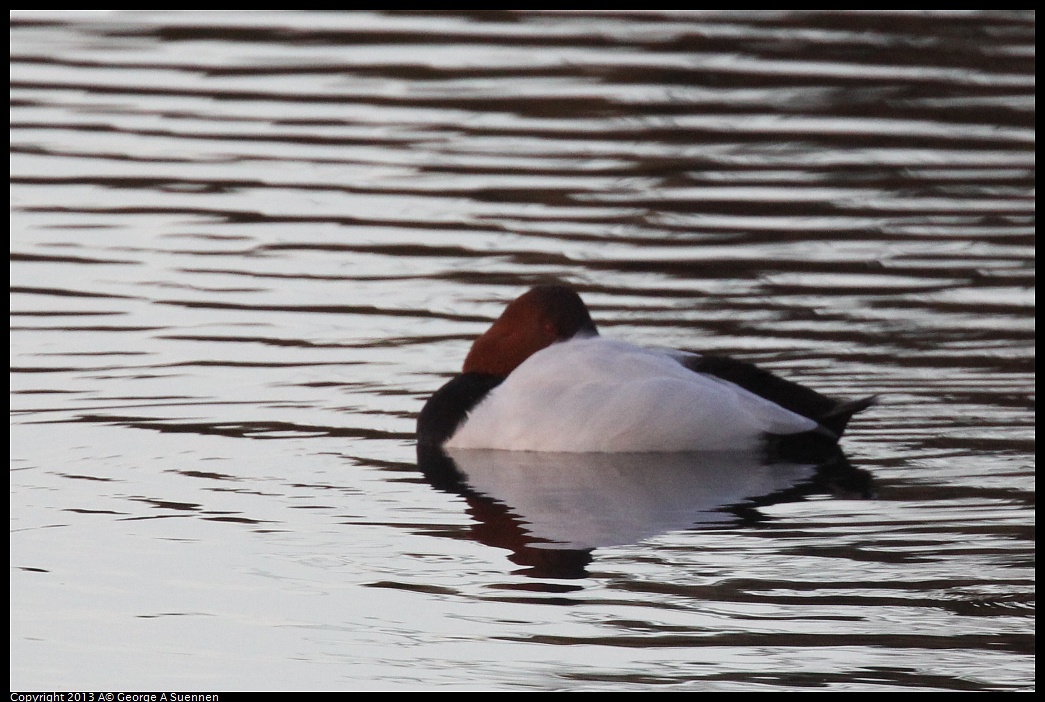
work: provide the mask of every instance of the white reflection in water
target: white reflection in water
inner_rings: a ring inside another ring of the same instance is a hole
[[[817,465],[770,462],[757,453],[552,453],[517,451],[453,450],[449,454],[470,487],[500,502],[525,523],[524,527],[538,548],[568,548],[583,549],[635,543],[649,537],[675,530],[737,522],[738,517],[728,509],[812,481]]]

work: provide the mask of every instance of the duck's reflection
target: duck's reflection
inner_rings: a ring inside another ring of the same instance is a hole
[[[537,577],[585,578],[594,548],[634,543],[666,532],[695,528],[738,524],[759,519],[758,506],[801,499],[805,495],[825,492],[853,497],[870,497],[872,487],[869,473],[852,467],[840,450],[818,463],[792,462],[768,458],[758,453],[555,453],[485,450],[418,449],[419,466],[433,486],[462,495],[469,503],[469,512],[476,521],[472,536],[481,543],[512,550],[512,561],[527,568],[524,572]]]

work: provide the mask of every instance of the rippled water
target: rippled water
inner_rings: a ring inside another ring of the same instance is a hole
[[[11,689],[179,689],[816,690],[1025,690],[1034,688],[1034,15],[1033,11],[703,12],[16,13],[11,17]],[[834,396],[881,395],[881,404],[855,418],[843,443],[848,459],[832,467],[642,460],[632,464],[460,459],[461,474],[417,469],[413,426],[424,399],[458,369],[471,340],[527,285],[553,277],[577,286],[606,336],[742,356]]]

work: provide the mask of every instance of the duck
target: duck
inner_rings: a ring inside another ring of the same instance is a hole
[[[850,401],[833,399],[743,360],[686,350],[651,348],[601,336],[586,304],[571,286],[557,283],[534,286],[509,304],[497,320],[471,344],[461,370],[428,399],[417,418],[418,450],[482,449],[578,453],[667,452],[831,449],[836,447],[851,417],[875,403],[875,396]]]

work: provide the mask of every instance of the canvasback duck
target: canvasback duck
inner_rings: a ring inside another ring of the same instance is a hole
[[[418,418],[418,448],[481,449],[570,452],[656,452],[750,450],[787,440],[793,445],[835,446],[851,416],[874,403],[874,397],[848,402],[831,399],[741,360],[684,351],[646,348],[600,337],[586,305],[575,291],[566,285],[537,285],[512,302],[488,330],[475,340],[460,372],[429,399]]]

